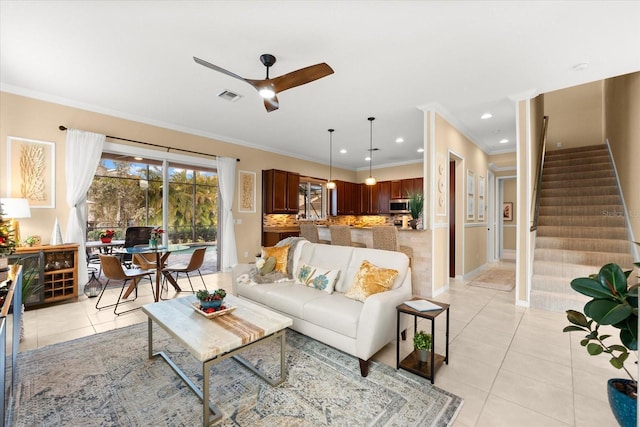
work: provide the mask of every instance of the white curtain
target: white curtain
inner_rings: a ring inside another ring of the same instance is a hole
[[[221,237],[222,246],[221,255],[221,271],[228,271],[233,265],[237,264],[237,253],[235,236],[233,212],[232,211],[235,185],[235,172],[237,159],[233,158],[219,157],[217,159],[218,182],[222,199],[221,207],[221,221],[218,232]]]
[[[93,133],[75,129],[67,129],[66,140],[65,172],[67,195],[67,203],[70,209],[67,225],[65,243],[78,243],[78,282],[79,294],[84,293],[84,286],[88,281],[85,241],[86,237],[87,211],[86,199],[88,190],[92,182],[101,157],[105,141],[105,135]]]

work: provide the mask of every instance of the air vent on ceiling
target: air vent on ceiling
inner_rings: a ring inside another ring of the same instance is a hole
[[[242,95],[239,95],[230,91],[226,90],[225,90],[220,93],[217,95],[223,99],[234,102],[240,99]]]

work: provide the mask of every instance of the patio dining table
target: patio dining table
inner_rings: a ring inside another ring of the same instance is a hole
[[[169,283],[174,287],[177,292],[181,292],[181,288],[171,274],[163,271],[164,264],[171,252],[176,252],[190,249],[189,246],[183,245],[172,244],[168,245],[158,245],[157,247],[141,246],[130,247],[118,249],[118,252],[133,254],[155,254],[156,262],[156,284],[155,301],[158,302],[160,297],[160,286],[161,276],[164,276]],[[135,281],[134,280],[126,291],[123,297],[127,298],[134,289],[136,285]]]

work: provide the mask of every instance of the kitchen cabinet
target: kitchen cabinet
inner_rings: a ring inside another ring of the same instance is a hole
[[[298,214],[298,203],[300,175],[296,173],[272,169],[262,171],[263,195],[263,210],[265,214]]]
[[[389,201],[391,197],[391,181],[383,181],[377,183],[375,187],[377,188],[377,194],[378,214],[389,214]]]
[[[406,197],[406,193],[402,193],[402,182],[399,180],[392,180],[390,183],[390,195],[391,199],[395,199],[404,198]]]
[[[423,178],[419,178],[414,178],[401,180],[401,189],[403,196],[402,198],[406,198],[408,193],[418,193],[416,192],[423,193]]]
[[[291,237],[299,237],[300,234],[299,231],[263,231],[262,246],[267,247],[275,246],[278,242],[286,238]]]
[[[349,182],[336,180],[336,189],[330,190],[329,203],[329,215],[333,216],[340,215],[352,215],[359,214],[361,210],[361,190],[357,184]]]
[[[379,213],[378,199],[379,187],[380,182],[373,186],[369,186],[365,184],[359,184],[361,187],[361,209],[360,213],[364,215],[374,215]]]

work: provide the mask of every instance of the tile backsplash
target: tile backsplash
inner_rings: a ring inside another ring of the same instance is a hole
[[[370,227],[376,225],[394,225],[394,217],[386,215],[340,215],[342,216],[330,217],[328,219],[314,220],[313,222],[320,225],[338,224],[349,225],[356,227]],[[263,227],[278,227],[285,228],[298,226],[300,221],[296,219],[296,215],[282,214],[263,214]]]

